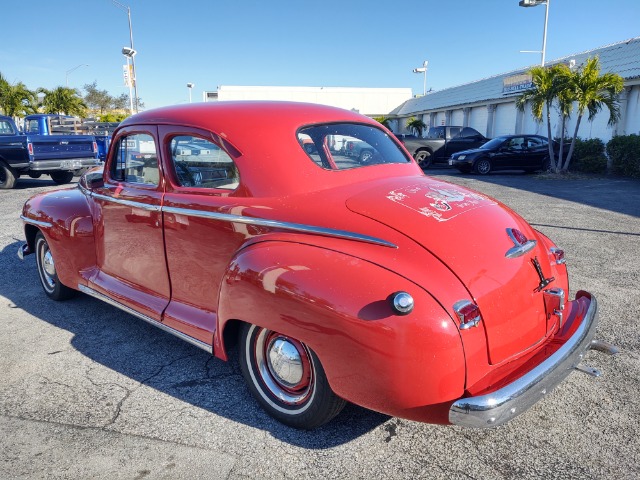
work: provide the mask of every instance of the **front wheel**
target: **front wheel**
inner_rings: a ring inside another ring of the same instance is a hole
[[[485,158],[484,158],[477,160],[474,166],[474,168],[475,172],[481,175],[485,175],[489,173],[491,171],[492,167],[490,160]]]
[[[365,150],[361,152],[359,156],[359,161],[362,163],[366,163],[371,159],[373,155],[372,151],[369,150]]]
[[[50,175],[52,179],[56,184],[60,185],[69,183],[73,180],[74,173],[70,171],[58,171],[54,172],[51,172]]]
[[[313,429],[330,421],[342,410],[346,402],[334,394],[329,385],[323,369],[317,356],[302,342],[277,332],[246,323],[240,331],[239,361],[242,373],[252,394],[269,414],[283,423],[296,428],[305,429]]]
[[[416,151],[415,157],[414,157],[419,166],[423,169],[430,167],[432,162],[431,158],[431,154],[429,151],[425,150],[421,150],[417,152]]]
[[[56,301],[70,299],[76,292],[60,282],[57,275],[54,258],[47,242],[43,234],[39,231],[35,238],[35,248],[37,268],[42,286],[47,296]]]

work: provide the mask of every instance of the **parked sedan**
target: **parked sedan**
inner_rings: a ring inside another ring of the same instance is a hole
[[[452,155],[449,164],[464,173],[473,171],[482,175],[498,170],[523,170],[527,172],[532,172],[541,170],[545,171],[549,169],[550,164],[547,138],[539,135],[506,135],[492,139],[478,148],[462,151]]]
[[[565,378],[591,348],[613,352],[613,348],[594,340],[598,305],[594,295],[580,290],[571,301],[564,252],[510,209],[483,194],[427,177],[398,140],[378,122],[356,113],[319,105],[270,102],[222,102],[214,104],[184,105],[143,112],[126,119],[115,132],[103,171],[87,172],[76,187],[42,193],[27,200],[22,213],[26,243],[18,250],[21,258],[33,253],[43,291],[51,300],[67,300],[79,291],[115,306],[226,361],[235,345],[241,370],[251,393],[269,414],[292,427],[311,429],[332,420],[348,401],[387,414],[420,421],[476,427],[498,426],[525,411]],[[339,146],[360,141],[376,149],[366,162],[342,155]],[[185,155],[180,145],[195,145],[209,154]],[[246,125],[260,125],[259,135]]]

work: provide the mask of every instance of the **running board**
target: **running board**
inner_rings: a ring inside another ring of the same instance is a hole
[[[91,288],[81,284],[78,284],[78,290],[88,295],[111,305],[148,323],[189,343],[206,351],[210,354],[213,354],[212,350],[212,346],[206,343],[189,336],[160,322],[116,301],[109,297]]]

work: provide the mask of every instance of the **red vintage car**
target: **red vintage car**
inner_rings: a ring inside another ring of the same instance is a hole
[[[592,348],[614,354],[615,348],[594,339],[597,314],[597,299],[582,290],[570,301],[564,252],[507,207],[482,194],[427,177],[396,138],[379,123],[355,113],[320,105],[270,102],[225,102],[163,108],[138,114],[124,121],[116,132],[103,171],[86,173],[77,186],[37,195],[26,202],[23,213],[26,241],[18,255],[34,253],[43,290],[53,300],[64,300],[79,291],[116,306],[227,361],[231,346],[237,345],[240,365],[251,392],[269,414],[296,428],[314,428],[331,420],[347,401],[394,416],[427,422],[478,427],[497,426],[522,413],[578,367],[583,355]],[[348,142],[360,142],[372,153],[364,159],[344,154]]]

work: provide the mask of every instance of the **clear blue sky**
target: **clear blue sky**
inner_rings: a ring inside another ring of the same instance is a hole
[[[350,87],[411,87],[414,93],[422,93],[422,76],[411,72],[428,59],[427,87],[437,90],[540,63],[540,55],[518,51],[541,49],[545,7],[520,8],[517,0],[408,0],[395,2],[372,0],[217,0],[119,0],[131,8],[139,94],[147,108],[188,102],[187,82],[194,82],[193,101],[201,99],[202,90],[215,90],[218,85],[345,86]],[[1,9],[0,72],[11,82],[23,81],[29,88],[64,86],[67,71],[80,64],[88,64],[68,74],[69,86],[79,88],[96,80],[99,87],[115,95],[129,91],[123,86],[121,47],[130,45],[126,12],[109,0],[4,0]],[[640,36],[640,0],[550,0],[547,53],[549,60]]]

